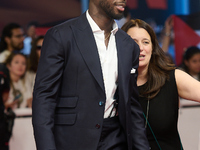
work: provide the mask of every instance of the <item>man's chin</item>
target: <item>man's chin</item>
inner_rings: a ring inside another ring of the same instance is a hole
[[[123,18],[124,16],[123,12],[122,14],[115,15],[114,18],[114,19],[119,20]]]
[[[119,18],[115,18],[115,20],[121,20],[123,17]]]
[[[19,48],[15,48],[15,50],[19,51],[23,49],[25,47],[17,47]]]

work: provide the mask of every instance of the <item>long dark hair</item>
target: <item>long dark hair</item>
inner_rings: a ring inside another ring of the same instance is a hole
[[[38,65],[39,57],[36,51],[37,51],[37,44],[39,40],[44,39],[44,36],[42,35],[38,37],[32,42],[31,54],[30,52],[30,54],[28,62],[28,70],[31,71],[36,72],[37,70]]]
[[[169,79],[169,71],[175,69],[175,66],[169,58],[161,48],[157,40],[156,35],[153,29],[145,22],[139,19],[135,19],[137,20],[131,20],[124,24],[122,28],[122,31],[123,29],[126,33],[130,28],[135,27],[137,27],[145,29],[147,31],[151,38],[152,44],[152,53],[150,61],[148,68],[147,78],[148,82],[143,91],[139,91],[141,96],[151,99],[156,96],[159,92],[161,87],[165,84],[166,80]]]

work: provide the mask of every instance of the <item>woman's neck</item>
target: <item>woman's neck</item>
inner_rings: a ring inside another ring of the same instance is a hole
[[[148,68],[140,68],[142,67],[138,68],[138,75],[137,82],[137,86],[140,86],[146,83],[147,82],[147,78]]]
[[[20,77],[15,75],[11,73],[10,72],[10,77],[13,82],[15,82],[19,81]]]

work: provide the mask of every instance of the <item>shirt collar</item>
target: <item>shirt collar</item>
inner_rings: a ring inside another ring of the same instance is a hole
[[[86,17],[90,25],[93,32],[94,33],[98,32],[102,32],[102,31],[96,23],[92,18],[89,13],[87,9],[86,13]],[[118,30],[118,26],[116,22],[114,20],[113,25],[113,31],[112,29],[111,33],[116,34],[116,33]]]

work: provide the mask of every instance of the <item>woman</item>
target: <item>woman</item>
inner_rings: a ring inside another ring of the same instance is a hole
[[[184,54],[183,59],[182,67],[181,65],[180,67],[182,70],[186,72],[199,81],[200,81],[200,50],[199,48],[195,46],[192,46],[188,48],[187,49]]]
[[[13,109],[22,108],[31,107],[32,99],[32,94],[31,87],[29,87],[29,82],[24,76],[26,71],[27,63],[26,57],[23,54],[19,53],[11,53],[10,57],[9,55],[5,62],[9,71],[10,77],[10,86],[9,97],[5,105],[6,108],[10,108],[9,107]]]
[[[127,23],[121,28],[131,36],[140,47],[140,51],[138,73],[138,78],[137,83],[139,91],[140,96],[139,101],[143,109],[146,123],[144,124],[147,129],[147,136],[152,150],[156,150],[160,149],[165,150],[181,150],[182,148],[178,132],[177,127],[179,100],[179,96],[188,99],[195,101],[200,101],[200,95],[199,91],[200,87],[200,82],[199,82],[186,73],[180,70],[176,69],[174,65],[166,55],[164,51],[160,48],[154,32],[152,28],[148,24],[141,20],[137,19],[136,20],[132,20]]]
[[[31,52],[29,57],[28,64],[28,70],[26,74],[26,76],[30,82],[30,85],[32,88],[33,89],[36,73],[38,65],[39,60],[41,53],[41,48],[43,43],[44,37],[45,36],[41,36],[37,37],[34,41],[33,40]]]
[[[190,46],[192,47],[188,47],[185,52],[183,56],[183,60],[181,66],[180,64],[179,68],[187,73],[197,80],[200,81],[200,50],[199,48],[195,46]],[[180,107],[182,107],[186,104],[187,105],[199,105],[199,103],[190,101],[188,104],[188,100],[186,100],[182,98],[180,100]]]

